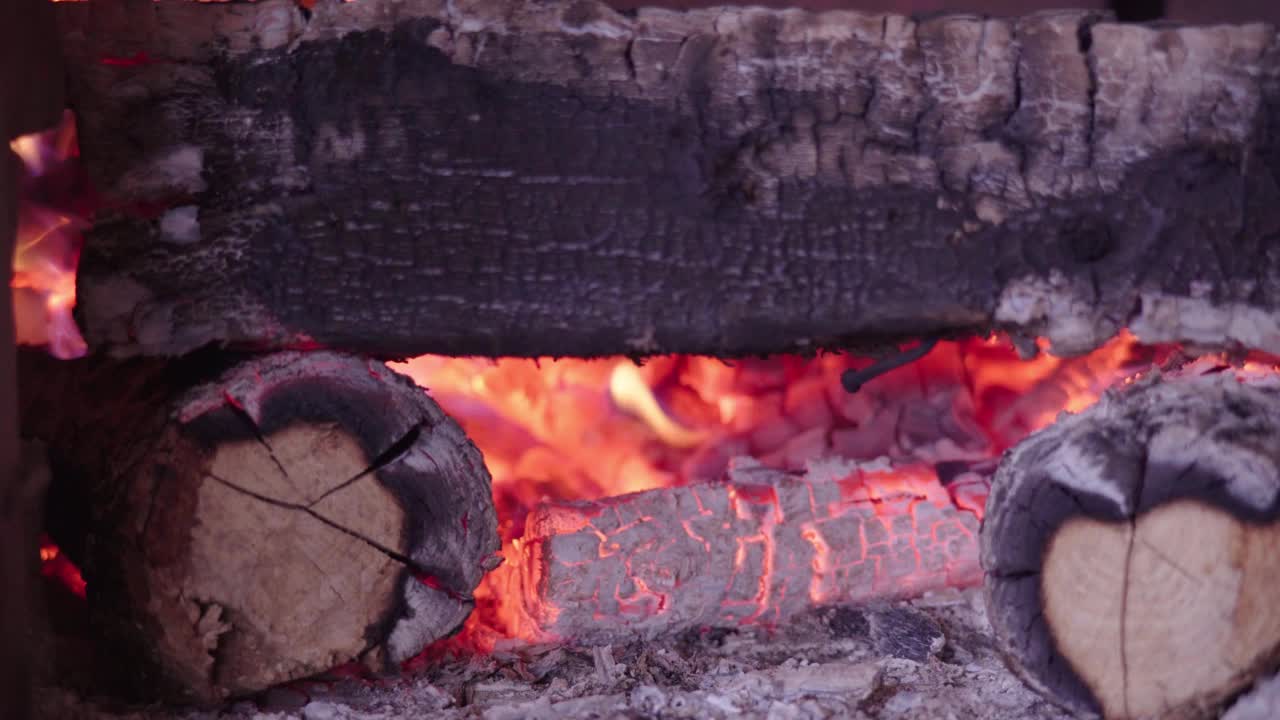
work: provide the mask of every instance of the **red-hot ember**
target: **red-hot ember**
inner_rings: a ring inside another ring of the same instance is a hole
[[[79,166],[74,121],[69,111],[58,128],[17,138],[11,142],[11,148],[22,160],[17,236],[11,281],[18,343],[46,346],[51,354],[66,359],[82,356],[87,348],[70,313],[75,304],[75,275],[86,209],[83,204],[87,198]]]
[[[82,598],[86,596],[86,583],[76,565],[61,552],[51,539],[46,536],[41,538],[40,546],[41,570],[43,575]]]
[[[1126,332],[1088,356],[1064,360],[1044,353],[1024,361],[1003,338],[942,341],[922,359],[878,376],[853,394],[841,387],[841,374],[872,362],[846,354],[725,361],[707,357],[667,356],[637,364],[628,359],[537,360],[422,357],[392,366],[415,377],[463,426],[487,458],[502,526],[504,565],[487,578],[462,643],[480,647],[564,638],[605,640],[622,630],[637,635],[705,623],[771,623],[809,605],[904,596],[978,581],[976,533],[994,460],[1011,445],[1066,412],[1089,407],[1107,387],[1164,359],[1171,349],[1145,347]]]

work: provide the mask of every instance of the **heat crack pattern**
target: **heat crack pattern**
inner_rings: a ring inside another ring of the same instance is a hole
[[[530,517],[524,537],[513,545],[499,596],[520,607],[504,613],[516,637],[603,642],[625,635],[647,637],[705,625],[772,625],[815,605],[913,597],[931,590],[980,583],[977,536],[986,479],[970,472],[945,488],[927,465],[875,470],[839,461],[813,465],[805,473],[786,473],[751,462],[737,463],[721,482],[650,491],[592,501],[550,503],[539,507]]]

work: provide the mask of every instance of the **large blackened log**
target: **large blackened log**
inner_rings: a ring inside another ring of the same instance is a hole
[[[83,257],[80,293],[88,340],[121,353],[180,353],[211,342],[279,346],[314,343],[392,356],[431,352],[519,355],[678,351],[722,354],[791,350],[880,338],[999,327],[1051,337],[1060,353],[1083,352],[1129,325],[1141,338],[1280,350],[1280,184],[1280,42],[1271,26],[1155,27],[1116,24],[1091,11],[1040,13],[1016,21],[954,16],[917,21],[898,16],[729,8],[618,13],[590,0],[530,4],[505,0],[321,3],[305,12],[289,0],[203,6],[177,0],[60,7],[65,48],[78,59],[73,89],[86,161],[117,211],[102,214]]]

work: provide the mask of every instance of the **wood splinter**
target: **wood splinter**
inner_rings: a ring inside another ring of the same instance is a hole
[[[95,359],[61,364],[32,354],[22,358],[24,433],[47,442],[57,479],[51,498],[55,527],[58,541],[84,568],[93,638],[120,674],[111,691],[167,701],[213,703],[321,672],[357,658],[390,668],[461,626],[474,605],[471,593],[497,559],[498,539],[489,479],[478,450],[422,389],[378,362],[327,352],[264,355],[203,368],[198,358],[112,363]]]
[[[1012,669],[1049,700],[1079,715],[1112,718],[1204,718],[1280,662],[1280,609],[1274,602],[1280,583],[1280,384],[1244,374],[1226,373],[1147,378],[1107,395],[1100,403],[1029,438],[1006,457],[994,479],[981,539],[988,610],[997,642]]]

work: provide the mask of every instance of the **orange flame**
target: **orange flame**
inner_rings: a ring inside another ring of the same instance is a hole
[[[840,502],[873,508],[878,516],[911,515],[919,502],[939,502],[981,516],[986,482],[954,482],[944,489],[931,470],[934,463],[992,461],[1024,436],[1053,422],[1061,412],[1078,412],[1095,402],[1108,387],[1169,356],[1171,348],[1145,347],[1126,331],[1086,357],[1021,359],[1008,341],[998,338],[944,341],[921,360],[878,376],[853,395],[842,390],[841,373],[868,365],[870,360],[845,354],[724,361],[705,357],[671,356],[652,358],[639,365],[624,357],[593,360],[496,360],[425,356],[391,366],[415,378],[460,423],[486,456],[502,526],[504,567],[491,575],[476,593],[481,609],[468,624],[469,643],[489,649],[509,638],[527,641],[547,639],[538,628],[554,625],[565,608],[538,596],[551,583],[562,589],[573,577],[543,576],[565,566],[545,557],[547,537],[595,535],[601,560],[624,549],[577,511],[555,510],[561,501],[589,500],[719,479],[735,456],[748,456],[782,469],[800,470],[813,461],[835,458],[864,462],[884,458],[887,470],[861,477]],[[812,599],[832,598],[833,549],[812,521],[796,530],[813,549],[809,582]],[[619,614],[644,597],[644,607],[671,601],[627,561],[627,595],[609,601]],[[736,540],[742,553],[755,546],[773,564],[772,524]],[[931,581],[910,573],[893,581],[907,588]],[[763,587],[778,568],[757,568]],[[677,521],[675,531],[699,538],[685,521]],[[744,621],[765,611],[757,599]],[[833,504],[818,515],[845,512]]]
[[[74,160],[78,155],[73,118],[68,111],[57,128],[20,137],[10,142],[11,149],[23,163],[22,192],[18,212],[17,239],[12,264],[13,275],[11,279],[17,340],[21,344],[46,346],[51,354],[66,359],[83,356],[87,347],[71,314],[76,300],[75,275],[79,255],[80,233],[86,226],[66,206],[80,199],[81,193],[68,187],[67,176],[75,173]]]

